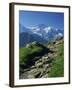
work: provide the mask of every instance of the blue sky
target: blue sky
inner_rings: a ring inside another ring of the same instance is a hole
[[[20,10],[19,13],[19,23],[26,27],[30,27],[40,24],[44,24],[48,26],[52,26],[59,29],[64,29],[64,13],[52,12],[44,12],[32,11],[28,11]]]

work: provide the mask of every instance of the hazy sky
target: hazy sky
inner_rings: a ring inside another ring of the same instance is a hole
[[[44,24],[50,26],[52,26],[59,29],[64,29],[64,13],[52,12],[44,12],[32,11],[28,11],[20,10],[19,13],[19,23],[25,26],[26,27],[30,27],[40,24]]]

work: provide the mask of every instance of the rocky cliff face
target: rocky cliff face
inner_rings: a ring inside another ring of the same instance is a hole
[[[51,73],[51,68],[54,61],[54,58],[57,57],[57,53],[60,52],[58,50],[59,46],[63,43],[63,39],[61,39],[59,40],[54,42],[47,45],[47,49],[48,47],[50,51],[49,51],[42,56],[40,57],[41,56],[37,56],[33,59],[36,59],[34,64],[32,65],[28,68],[20,69],[20,73],[21,71],[20,76],[20,77],[18,78],[23,79],[38,78],[48,78],[49,76],[50,71]]]

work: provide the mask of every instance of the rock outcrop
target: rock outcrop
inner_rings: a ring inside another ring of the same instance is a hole
[[[48,72],[50,71],[51,64],[52,62],[52,58],[47,55],[49,54],[47,54],[43,56],[35,62],[35,64],[28,68],[23,70],[24,74],[23,72],[22,75],[21,74],[20,79],[33,78],[42,78],[40,77],[45,78],[49,77],[48,76]]]

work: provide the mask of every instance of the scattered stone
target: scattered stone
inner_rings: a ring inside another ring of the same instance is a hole
[[[33,44],[37,44],[37,42],[35,41],[33,42],[31,43]]]
[[[41,60],[43,59],[40,59],[36,61],[35,64],[37,64],[43,61]]]
[[[41,66],[42,68],[43,64],[42,62],[35,64],[35,66],[40,68]]]
[[[31,66],[30,70],[31,69],[37,68],[35,66]]]
[[[42,55],[42,59],[45,59],[44,55],[43,57]]]
[[[32,60],[36,60],[34,61],[38,60],[39,62],[40,57],[36,57]]]
[[[48,73],[44,75],[40,78],[48,78]]]
[[[29,71],[31,69],[29,68],[25,69],[24,68],[24,72]]]
[[[49,53],[48,52],[48,57],[51,58],[53,57],[53,54]]]
[[[46,71],[49,67],[49,64],[47,64],[43,66],[45,69]]]
[[[37,72],[35,75],[35,78],[38,78],[40,76],[41,72]]]
[[[31,45],[29,44],[27,44],[26,47],[27,48]]]
[[[34,73],[38,72],[37,68],[33,69],[32,68],[29,72],[29,74],[36,74]]]
[[[22,79],[27,79],[28,77],[28,72],[23,73],[19,78]]]
[[[28,78],[32,79],[30,78],[35,78],[34,75],[30,74],[29,73]]]
[[[48,59],[48,56],[45,56],[44,59]]]

